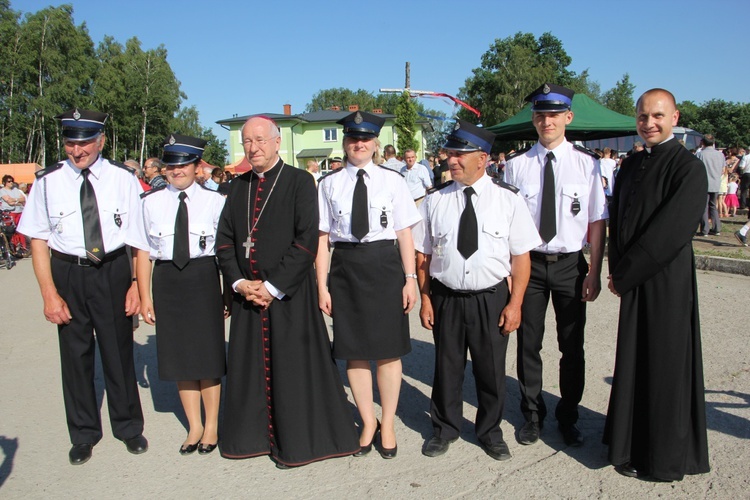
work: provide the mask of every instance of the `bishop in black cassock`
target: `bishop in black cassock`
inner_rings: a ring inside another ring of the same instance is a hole
[[[709,472],[698,298],[692,240],[705,206],[707,182],[704,165],[673,138],[625,159],[618,175],[610,210],[609,262],[612,282],[621,299],[615,370],[605,429],[604,442],[609,445],[609,459],[616,466],[626,465],[630,471],[626,476],[647,475],[660,480],[681,480],[685,474]]]
[[[259,307],[238,293],[234,293],[228,353],[228,369],[223,424],[220,430],[220,451],[225,458],[244,458],[268,454],[280,465],[297,466],[328,458],[353,454],[359,450],[358,437],[339,374],[331,353],[329,338],[318,304],[317,290],[313,265],[318,245],[318,212],[316,191],[313,178],[306,172],[285,164],[280,159],[260,176],[254,170],[234,179],[218,228],[217,253],[226,282],[231,285],[242,279],[267,281],[284,297],[274,299],[267,308]]]

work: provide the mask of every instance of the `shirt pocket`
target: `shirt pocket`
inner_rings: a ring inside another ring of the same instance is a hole
[[[192,241],[197,241],[199,249],[202,255],[213,249],[215,238],[215,232],[212,223],[200,222],[198,223],[191,223],[189,231],[190,231],[191,246],[192,246]]]
[[[526,203],[530,213],[535,215],[539,203],[539,199],[540,185],[538,184],[522,184],[524,185],[518,186],[520,194]]]
[[[170,245],[173,245],[175,228],[174,229],[174,224],[169,225],[165,224],[152,224],[149,230],[149,237],[152,243],[152,245],[157,251],[156,259],[165,259],[165,257],[171,255],[171,250]]]
[[[584,184],[567,184],[562,186],[562,216],[569,218],[588,218],[588,186]]]
[[[332,219],[331,232],[336,231],[337,234],[341,235],[342,233],[347,234],[350,232],[352,201],[353,200],[350,199],[346,200],[331,200],[331,207],[332,211],[331,215]]]
[[[381,196],[382,197],[374,197],[370,199],[370,230],[380,228],[393,227],[394,223],[393,218],[393,204],[392,200]]]
[[[509,224],[501,218],[497,217],[484,222],[482,226],[482,232],[483,238],[488,244],[490,255],[500,258],[500,255],[507,254],[508,250]]]
[[[48,213],[51,229],[51,230],[59,233],[63,233],[66,227],[72,224],[81,224],[81,218],[75,216],[78,212],[79,208],[77,204],[65,203],[57,203],[49,205]]]
[[[126,203],[122,202],[109,203],[103,202],[101,209],[101,216],[102,230],[106,227],[116,231],[127,228],[127,214],[128,212]]]

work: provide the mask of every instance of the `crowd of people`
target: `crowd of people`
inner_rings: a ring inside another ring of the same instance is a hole
[[[399,161],[392,146],[379,144],[383,117],[359,110],[341,119],[344,156],[322,177],[315,160],[304,169],[285,164],[278,154],[281,140],[276,122],[264,116],[250,117],[241,129],[243,151],[253,169],[232,179],[202,165],[205,140],[173,133],[164,140],[162,158],[148,158],[142,170],[102,158],[106,114],[74,108],[58,116],[67,158],[39,172],[18,229],[29,238],[46,319],[58,326],[65,409],[71,443],[70,464],[87,463],[103,434],[93,381],[95,331],[101,353],[112,431],[134,455],[148,451],[133,361],[133,316],[155,326],[160,379],[174,381],[189,425],[179,454],[207,454],[218,448],[223,457],[236,460],[268,454],[281,470],[342,456],[365,457],[375,448],[384,460],[398,457],[397,421],[403,358],[411,352],[408,314],[418,303],[421,325],[433,333],[435,353],[430,412],[433,432],[421,450],[426,457],[440,457],[461,434],[464,368],[471,353],[478,403],[474,429],[482,450],[495,461],[512,458],[500,427],[506,396],[506,353],[510,333],[518,331],[517,370],[524,423],[518,430],[518,443],[528,446],[537,443],[548,419],[543,392],[542,350],[547,304],[553,302],[559,358],[560,400],[554,411],[557,428],[566,446],[583,447],[586,438],[577,425],[585,381],[585,308],[600,295],[607,220],[610,238],[607,289],[621,299],[615,368],[604,437],[612,464],[621,475],[670,481],[709,471],[697,294],[691,240],[706,210],[704,195],[712,189],[702,161],[679,144],[671,132],[679,117],[673,94],[659,88],[647,92],[637,101],[637,129],[645,144],[622,159],[606,148],[600,154],[567,141],[564,130],[574,119],[573,90],[546,82],[528,96],[538,140],[523,150],[493,155],[494,133],[458,119],[437,156],[418,163],[415,151],[407,150]],[[355,424],[335,361],[343,360],[361,425]],[[329,338],[323,315],[333,317],[333,343]],[[231,317],[228,349],[224,345],[224,319]],[[706,135],[702,157],[709,155],[711,137]],[[378,385],[380,413],[375,406],[374,384]],[[742,167],[721,161],[724,170]]]

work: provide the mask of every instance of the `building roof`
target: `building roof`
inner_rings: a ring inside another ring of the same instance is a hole
[[[279,122],[287,120],[293,120],[311,123],[320,122],[335,122],[351,113],[350,111],[321,110],[312,112],[293,115],[278,114],[270,113],[261,113],[230,118],[217,121],[216,123],[220,125],[227,125],[239,123],[243,123],[250,118],[257,116],[265,116]],[[383,113],[379,115],[386,119],[395,119],[395,115]]]

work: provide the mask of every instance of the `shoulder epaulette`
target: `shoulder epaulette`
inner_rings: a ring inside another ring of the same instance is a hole
[[[427,194],[431,194],[443,189],[453,184],[454,182],[453,180],[449,180],[447,181],[430,188],[426,191]]]
[[[150,189],[152,190],[146,191],[144,192],[139,195],[141,199],[144,199],[145,197],[157,192],[164,190],[167,186],[161,186],[161,187]]]
[[[130,174],[135,174],[136,170],[133,168],[128,166],[123,163],[111,160],[109,160],[109,163],[120,168],[127,170]]]
[[[596,159],[600,159],[600,156],[594,151],[581,145],[574,144],[573,147],[577,150],[593,157]]]
[[[505,189],[509,190],[514,193],[514,194],[519,192],[519,188],[513,185],[509,184],[498,178],[493,178],[492,181],[494,184]]]
[[[530,150],[532,146],[528,146],[524,148],[523,148],[508,155],[506,155],[506,161],[514,158],[521,155]]]
[[[328,172],[322,176],[318,179],[318,183],[324,179],[332,175],[342,171],[345,169],[343,168],[338,168],[340,169],[333,170]]]
[[[404,175],[399,172],[387,167],[383,165],[378,165],[378,167],[392,172],[401,176],[402,177],[404,177]]]
[[[40,179],[46,175],[59,169],[64,165],[64,162],[59,162],[42,169],[35,172],[35,178]]]

